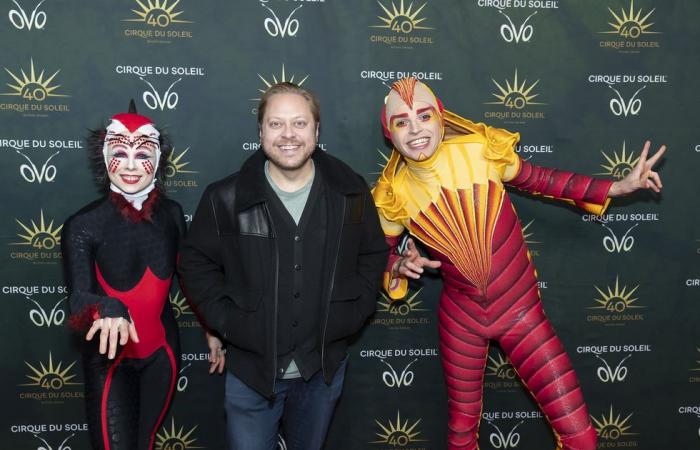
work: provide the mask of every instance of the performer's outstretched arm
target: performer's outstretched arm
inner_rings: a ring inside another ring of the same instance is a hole
[[[641,188],[649,188],[659,193],[661,186],[661,180],[657,173],[651,169],[665,151],[665,146],[661,146],[654,156],[647,160],[650,143],[647,141],[642,152],[639,162],[631,172],[622,180],[614,182],[561,170],[541,167],[521,160],[518,172],[511,180],[505,180],[508,184],[531,193],[570,201],[584,210],[599,215],[603,213],[609,204],[609,198],[624,195],[635,191]]]

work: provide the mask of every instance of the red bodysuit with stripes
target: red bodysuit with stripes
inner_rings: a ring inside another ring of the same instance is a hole
[[[426,159],[412,161],[394,150],[373,192],[388,243],[395,249],[402,233],[406,230],[425,245],[432,259],[441,261],[441,273],[444,283],[439,305],[439,330],[441,355],[448,396],[448,449],[477,449],[477,435],[482,407],[482,390],[489,340],[496,340],[508,356],[518,374],[545,414],[556,435],[558,449],[595,450],[596,438],[572,365],[543,310],[537,285],[536,272],[524,240],[521,225],[504,188],[504,183],[528,192],[570,201],[591,212],[602,213],[611,182],[537,166],[521,160],[514,151],[519,135],[472,122],[446,111],[440,111],[447,133],[433,154]],[[402,298],[406,294],[407,280],[390,273],[399,256],[392,252],[383,285],[392,298]]]

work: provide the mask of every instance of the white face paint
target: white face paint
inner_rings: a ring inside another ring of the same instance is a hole
[[[136,194],[152,186],[155,182],[155,174],[159,164],[160,154],[159,133],[152,124],[145,124],[133,132],[129,131],[122,123],[113,119],[107,130],[103,150],[104,159],[107,169],[108,177],[113,185],[125,194]]]

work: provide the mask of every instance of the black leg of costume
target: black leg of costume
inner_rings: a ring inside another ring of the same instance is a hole
[[[173,392],[177,373],[176,363],[173,353],[169,347],[162,347],[145,359],[138,359],[118,357],[114,360],[110,360],[97,352],[92,352],[84,358],[85,382],[87,417],[91,442],[94,449],[107,450],[147,450],[152,448],[157,426],[161,423]]]

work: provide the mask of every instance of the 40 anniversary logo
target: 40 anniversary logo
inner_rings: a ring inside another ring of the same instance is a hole
[[[10,110],[31,115],[46,116],[48,112],[70,112],[70,105],[47,102],[49,100],[70,97],[69,95],[56,92],[62,86],[58,84],[52,84],[62,69],[58,69],[48,76],[44,69],[38,70],[31,57],[28,73],[23,68],[11,70],[7,67],[3,68],[8,75],[10,81],[4,84],[10,88],[9,92],[0,93],[0,96],[11,97],[19,97],[19,103],[0,103],[0,110]]]
[[[601,152],[607,163],[601,164],[601,167],[606,171],[593,174],[596,175],[611,176],[617,180],[621,180],[630,173],[639,160],[639,156],[635,158],[634,152],[630,152],[627,156],[626,149],[626,143],[624,140],[622,144],[621,154],[619,154],[615,151],[612,152],[612,156],[608,156],[602,149]]]
[[[610,14],[608,20],[609,30],[597,32],[618,39],[612,40],[603,40],[599,42],[599,47],[616,50],[622,53],[639,53],[640,49],[659,48],[661,43],[657,40],[648,40],[662,33],[651,29],[655,24],[652,20],[652,15],[656,9],[655,7],[645,12],[642,7],[635,9],[634,0],[630,0],[628,8],[622,8],[617,12],[608,6],[608,10]]]
[[[25,225],[21,220],[14,218],[22,231],[16,235],[23,241],[8,244],[11,246],[30,247],[29,249],[10,253],[11,259],[23,259],[32,262],[53,262],[61,258],[60,248],[62,224],[55,228],[53,219],[47,223],[42,209],[40,212],[40,218],[38,223],[32,219],[30,225]]]
[[[394,0],[387,4],[377,1],[384,15],[375,16],[379,19],[380,24],[370,25],[370,28],[382,30],[387,30],[388,33],[370,35],[370,42],[388,45],[397,48],[412,48],[412,45],[418,45],[433,44],[433,37],[424,33],[435,29],[426,25],[427,17],[420,16],[426,6],[427,1],[414,8],[414,2],[412,1],[406,6],[405,0],[401,0],[397,8],[397,2]],[[414,35],[417,31],[420,35]]]
[[[180,29],[184,25],[191,24],[195,22],[183,18],[184,11],[177,9],[182,0],[134,0],[136,9],[131,9],[135,17],[126,19],[122,19],[122,22],[130,23],[136,26],[141,24],[141,28],[129,28],[123,30],[124,36],[128,38],[136,38],[145,39],[147,43],[155,43],[168,44],[172,42],[171,39],[193,38],[192,30]],[[179,29],[170,29],[175,25]]]
[[[398,409],[395,423],[390,418],[385,425],[376,418],[375,422],[381,431],[374,433],[379,439],[368,442],[371,444],[388,444],[394,447],[405,447],[411,444],[419,442],[427,442],[427,439],[423,439],[419,437],[422,432],[417,429],[422,419],[418,419],[412,422],[408,419],[402,421],[400,412]]]
[[[205,448],[196,444],[197,438],[192,436],[198,426],[196,425],[186,431],[184,426],[176,427],[174,417],[171,417],[170,427],[169,428],[164,424],[156,435],[155,444],[155,450],[184,450]]]
[[[47,364],[42,361],[34,364],[24,361],[25,365],[30,369],[30,373],[25,376],[32,381],[27,383],[18,384],[18,386],[29,388],[41,388],[38,390],[33,390],[29,392],[22,392],[18,394],[21,399],[31,399],[50,402],[76,398],[83,398],[82,386],[83,383],[72,381],[77,376],[72,372],[77,361],[74,361],[64,367],[64,363],[61,361],[54,365],[54,360],[51,352],[49,352]],[[74,387],[78,389],[74,391],[66,390],[66,388],[72,388]]]

